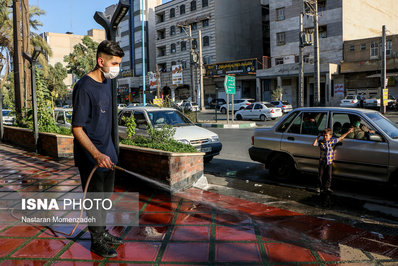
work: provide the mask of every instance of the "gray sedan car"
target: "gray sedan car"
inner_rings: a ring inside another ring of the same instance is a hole
[[[271,128],[254,129],[253,144],[249,151],[251,159],[265,164],[272,176],[279,178],[286,178],[292,175],[296,170],[316,173],[318,169],[320,149],[311,145],[318,134],[324,129],[328,127],[332,129],[334,136],[338,137],[360,121],[360,125],[341,142],[336,149],[336,154],[334,164],[334,174],[339,176],[353,178],[381,181],[385,182],[398,180],[398,129],[396,125],[377,111],[371,110],[332,107],[318,108],[299,108],[294,110]]]

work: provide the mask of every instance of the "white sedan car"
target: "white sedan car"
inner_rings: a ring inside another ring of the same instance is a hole
[[[238,100],[234,100],[234,105],[233,103],[234,111],[235,112],[241,110],[245,108],[251,104],[250,99],[236,99]],[[220,112],[224,114],[228,113],[227,112],[227,104],[224,104],[220,106]],[[232,105],[230,102],[229,107],[229,112],[232,112]]]
[[[347,95],[340,103],[340,107],[360,107],[360,103],[361,99],[363,99],[361,95]]]
[[[291,104],[289,102],[285,101],[271,101],[271,105],[272,104],[276,107],[277,107],[281,108],[283,113],[287,113],[291,111],[293,108]]]
[[[237,120],[241,120],[246,119],[246,120],[253,119],[264,121],[267,119],[271,119],[274,120],[279,117],[283,116],[282,109],[277,107],[267,102],[256,102],[252,104],[243,109],[236,112],[235,117]]]

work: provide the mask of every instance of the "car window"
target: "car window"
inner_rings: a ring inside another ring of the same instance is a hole
[[[134,119],[136,123],[137,127],[137,128],[142,129],[147,129],[148,127],[148,125],[147,121],[143,112],[135,111],[133,115],[134,115]]]
[[[9,116],[11,112],[12,111],[7,110],[3,110],[2,113],[3,116]]]
[[[285,105],[290,105],[290,103],[286,101],[282,101],[282,104]]]
[[[394,139],[398,139],[398,129],[396,125],[391,121],[382,115],[378,113],[370,113],[366,115],[370,120],[371,120],[378,126],[389,136]]]
[[[325,129],[327,124],[327,117],[326,112],[303,112],[302,116],[301,133],[301,134],[310,135],[317,135]]]
[[[300,134],[301,130],[302,120],[302,115],[299,115],[293,122],[288,131],[288,133]]]
[[[276,105],[280,104],[279,103],[278,101],[271,101],[271,104]]]
[[[270,104],[263,104],[268,108],[274,108],[275,106],[276,105]]]
[[[120,116],[119,115],[119,120],[118,122],[119,126],[126,126],[126,122],[125,119],[129,118],[131,115],[131,111],[125,111],[127,112],[122,112]]]
[[[64,114],[61,110],[60,112],[57,112],[56,117],[56,122],[59,123],[64,124],[65,122],[64,118]]]
[[[279,132],[284,132],[289,126],[293,120],[297,115],[299,112],[297,111],[295,112],[294,112],[287,116],[285,120],[283,120],[281,124],[279,126],[276,131]]]
[[[254,109],[258,109],[256,110],[260,109],[263,109],[263,106],[260,104],[255,104]]]
[[[350,95],[346,96],[346,99],[353,99],[357,98],[353,95]]]
[[[332,122],[333,120],[332,130],[336,137],[338,137],[347,132],[350,128],[354,128],[354,131],[348,134],[346,137],[348,139],[369,140],[369,131],[374,131],[374,128],[371,126],[364,120],[359,116],[354,114],[340,113],[334,113]],[[359,126],[355,126],[356,123],[359,123]]]
[[[251,110],[252,109],[254,105],[252,104],[248,106],[244,109],[247,110]]]
[[[157,127],[156,126],[160,127],[165,124],[171,125],[174,126],[190,126],[192,125],[191,121],[182,114],[180,112],[176,111],[167,110],[165,111],[159,111],[149,112],[148,115],[153,125],[153,126]]]

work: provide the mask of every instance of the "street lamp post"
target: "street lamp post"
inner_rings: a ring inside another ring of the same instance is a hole
[[[120,0],[115,11],[110,20],[106,16],[103,12],[98,12],[100,11],[95,12],[94,16],[94,20],[104,28],[106,35],[107,40],[116,41],[116,36],[117,28],[119,24],[123,18],[127,13],[130,7],[130,4],[128,0]],[[111,82],[112,92],[112,135],[113,141],[117,154],[119,154],[119,142],[118,131],[117,112],[118,114],[117,105],[117,95],[116,80],[112,78]]]
[[[2,88],[0,88],[0,143],[3,139],[4,132],[3,121],[2,113],[3,109],[3,97]],[[0,61],[0,74],[1,76],[1,72],[3,68],[3,65]],[[0,83],[1,85],[1,81]]]
[[[37,146],[39,133],[38,130],[37,106],[36,87],[35,68],[36,62],[38,57],[42,52],[41,48],[37,47],[35,47],[32,56],[24,52],[23,57],[30,62],[31,66],[31,85],[32,101],[33,121],[34,142],[35,151],[37,152],[38,151]]]

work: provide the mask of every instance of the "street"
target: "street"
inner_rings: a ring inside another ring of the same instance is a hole
[[[246,129],[228,129],[212,128],[210,130],[218,134],[223,145],[222,151],[220,155],[215,157],[211,162],[205,165],[205,174],[210,177],[225,178],[230,179],[229,185],[236,188],[277,197],[280,199],[292,200],[305,203],[314,206],[319,206],[319,199],[314,191],[316,183],[316,175],[303,173],[298,173],[294,178],[285,180],[275,180],[270,177],[267,171],[262,164],[252,161],[249,156],[248,150],[251,146],[251,138],[254,128]],[[336,198],[332,208],[346,208],[359,213],[369,211],[366,205],[373,204],[381,205],[386,208],[391,208],[386,216],[398,218],[398,201],[396,197],[396,192],[397,188],[388,184],[370,181],[350,180],[334,177],[332,185]],[[267,127],[273,125],[278,121],[272,121],[260,122],[256,121],[258,125]],[[394,114],[389,114],[386,116],[396,123],[398,122],[398,115]]]

